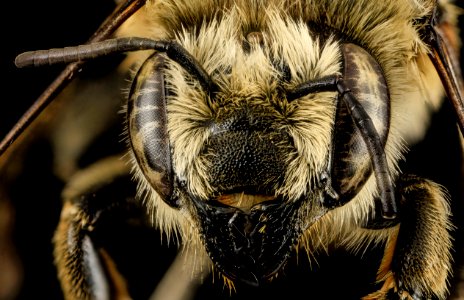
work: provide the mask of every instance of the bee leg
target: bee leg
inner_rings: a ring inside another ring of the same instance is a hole
[[[397,184],[401,198],[400,219],[400,224],[388,230],[390,231],[381,265],[378,274],[378,280],[385,282],[380,290],[363,298],[365,299],[445,299],[447,294],[447,280],[451,270],[451,238],[449,232],[452,228],[449,218],[449,208],[444,191],[436,183],[410,175],[403,176]],[[396,295],[392,298],[388,297],[392,294]]]
[[[130,299],[124,279],[119,273],[110,257],[106,252],[99,250],[93,239],[96,226],[99,220],[105,217],[110,216],[118,209],[129,207],[135,193],[135,189],[132,184],[127,184],[130,180],[130,173],[126,164],[118,156],[102,160],[75,174],[68,183],[63,191],[64,202],[60,219],[54,238],[54,254],[60,282],[66,299]]]

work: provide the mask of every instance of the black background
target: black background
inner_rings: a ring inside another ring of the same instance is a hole
[[[0,136],[4,136],[30,105],[62,69],[62,67],[52,67],[24,69],[17,69],[13,63],[15,56],[23,51],[75,45],[85,42],[103,20],[113,10],[113,2],[109,0],[54,1],[31,1],[6,1],[2,4],[1,31],[2,43],[0,61],[3,78],[1,79]],[[60,203],[58,198],[41,198],[42,194],[32,192],[43,188],[38,180],[25,180],[29,185],[21,187],[32,191],[29,197],[16,200],[14,204],[16,220],[13,238],[24,268],[24,281],[17,299],[62,299],[52,261],[51,237],[59,216]],[[273,288],[254,289],[238,286],[237,293],[230,296],[220,281],[213,285],[209,281],[200,289],[197,299],[250,299],[262,296],[271,299],[290,298],[315,299],[334,299],[335,295],[345,295],[344,300],[373,290],[373,286],[367,286],[365,291],[351,292],[356,284],[372,282],[376,270],[370,267],[369,261],[378,261],[380,251],[364,254],[364,260],[359,259],[347,260],[343,253],[335,253],[330,260],[322,258],[312,274],[303,273],[295,268],[288,268],[289,277],[278,281]],[[459,173],[462,166],[453,128],[453,116],[449,108],[445,107],[436,117],[438,126],[432,129],[428,140],[419,145],[408,157],[408,165],[404,168],[410,168],[417,174],[433,179],[450,188],[452,195],[462,199],[462,181]],[[171,249],[163,249],[154,255],[160,259],[162,264],[146,263],[152,267],[160,267],[151,274],[145,270],[140,272],[151,278],[146,282],[155,282],[173,256]],[[46,170],[50,158],[44,158],[41,162],[31,161],[34,171],[30,177],[48,176],[40,170]],[[464,219],[460,201],[454,201],[453,206],[456,220]],[[50,194],[58,192],[61,184],[50,179],[54,184],[50,185]],[[307,263],[304,255],[300,255],[299,261],[300,269],[305,269]],[[322,297],[324,290],[328,294]],[[461,242],[457,235],[457,242]],[[323,266],[330,266],[327,270]]]

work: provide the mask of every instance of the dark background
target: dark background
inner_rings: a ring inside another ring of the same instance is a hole
[[[5,1],[2,5],[3,16],[0,18],[3,42],[0,69],[3,75],[0,83],[2,92],[0,114],[0,136],[4,136],[30,105],[62,69],[62,67],[51,67],[24,69],[16,69],[13,63],[15,56],[23,51],[75,45],[85,42],[103,20],[113,9],[113,1],[107,0],[56,1]],[[52,261],[51,237],[59,217],[60,201],[57,197],[44,198],[43,193],[35,192],[44,188],[43,181],[49,182],[50,195],[57,195],[62,184],[54,178],[48,178],[47,171],[51,159],[45,150],[44,158],[32,157],[29,162],[31,171],[16,190],[28,190],[28,197],[18,197],[14,203],[15,222],[13,229],[13,239],[17,253],[21,259],[24,279],[17,299],[60,299],[61,295]],[[254,289],[238,285],[237,293],[230,296],[234,299],[244,299],[260,297],[272,299],[279,299],[285,296],[296,299],[309,298],[308,294],[318,294],[313,299],[334,299],[335,295],[345,295],[344,299],[350,299],[373,290],[372,280],[375,276],[375,270],[370,262],[378,262],[380,251],[375,250],[365,254],[363,258],[348,258],[342,253],[335,253],[331,259],[321,258],[313,273],[309,274],[300,271],[308,268],[305,256],[300,254],[299,262],[300,268],[288,267],[288,279],[280,279],[273,288]],[[415,148],[408,157],[408,165],[404,168],[410,168],[415,173],[433,179],[449,188],[452,195],[457,199],[462,198],[462,178],[459,173],[463,165],[459,154],[452,112],[449,107],[445,107],[436,117],[436,124],[426,140]],[[157,270],[150,272],[144,269],[139,272],[148,278],[143,283],[151,282],[155,283],[173,256],[173,248],[150,246],[156,252],[157,261],[138,259],[133,264],[147,265]],[[216,277],[216,284],[212,285],[209,280],[199,291],[197,299],[225,299],[229,298],[229,292]],[[453,218],[460,224],[464,218],[461,201],[453,202],[454,214]],[[460,247],[456,253],[456,262],[460,263]],[[354,293],[355,286],[367,285],[364,291],[360,288]],[[460,245],[459,226],[455,240]],[[158,233],[154,233],[154,240],[159,241]],[[147,294],[145,289],[140,295]],[[298,296],[302,290],[304,296]]]

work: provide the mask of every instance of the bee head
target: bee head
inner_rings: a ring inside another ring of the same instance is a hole
[[[186,68],[178,56],[175,62],[158,53],[153,54],[142,66],[134,81],[128,105],[129,136],[138,176],[146,189],[155,191],[148,201],[154,208],[158,225],[165,226],[165,232],[180,227],[184,241],[199,240],[216,267],[228,277],[257,285],[272,278],[280,270],[306,230],[329,211],[351,200],[358,193],[372,172],[368,150],[342,101],[336,85],[326,83],[322,78],[339,78],[343,73],[353,93],[366,103],[367,112],[380,130],[381,141],[385,142],[388,126],[388,95],[381,71],[374,59],[357,45],[341,45],[332,38],[321,41],[302,23],[286,23],[276,15],[260,31],[244,32],[235,26],[236,20],[231,16],[194,32],[178,37],[178,42],[184,50],[192,55],[214,83],[214,91]],[[360,76],[374,76],[379,82],[358,84]],[[284,40],[283,36],[292,36],[292,40]]]

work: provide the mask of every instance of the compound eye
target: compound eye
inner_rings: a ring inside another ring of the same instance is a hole
[[[139,70],[133,82],[129,96],[127,114],[129,136],[130,144],[138,166],[149,183],[152,187],[166,203],[174,207],[178,207],[173,199],[173,172],[172,168],[170,144],[167,129],[167,115],[166,92],[163,68],[164,68],[164,58],[162,54],[155,53],[146,60]]]
[[[359,102],[371,119],[379,136],[382,146],[385,146],[389,130],[390,114],[390,99],[387,84],[381,68],[377,61],[364,49],[354,44],[348,43],[341,46],[344,59],[344,68],[343,79],[352,94]],[[341,202],[346,202],[352,199],[359,191],[373,172],[370,150],[366,145],[360,132],[356,126],[344,101],[339,101],[335,121],[334,144],[332,157],[332,186],[339,195]]]

